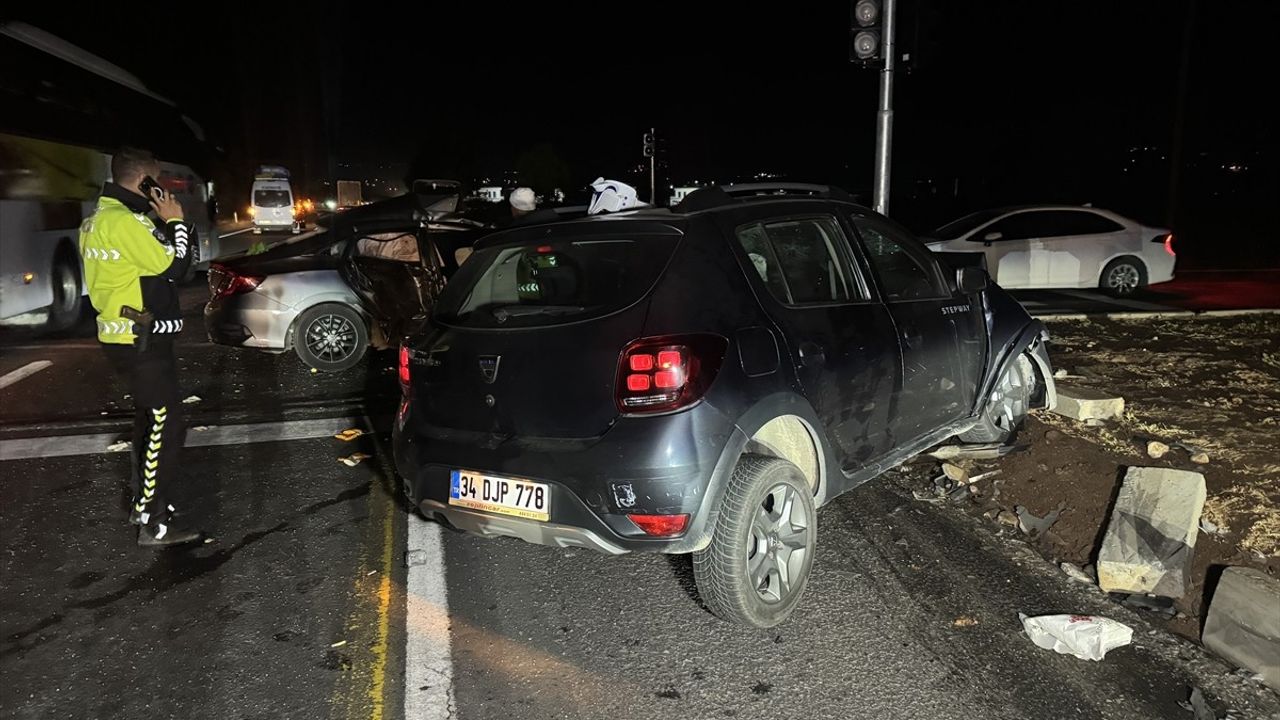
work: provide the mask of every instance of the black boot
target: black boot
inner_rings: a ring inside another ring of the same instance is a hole
[[[129,523],[133,525],[146,525],[151,519],[149,513],[138,511],[136,503],[130,505],[131,507],[129,518]],[[167,506],[167,514],[170,519],[177,514],[175,509],[171,504]]]
[[[202,537],[201,531],[175,528],[163,523],[145,524],[138,529],[137,544],[141,547],[170,547],[199,541]]]

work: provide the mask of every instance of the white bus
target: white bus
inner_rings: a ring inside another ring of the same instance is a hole
[[[78,243],[80,222],[93,211],[103,183],[109,179],[110,152],[125,144],[153,150],[161,161],[160,184],[181,200],[187,218],[195,223],[200,238],[199,261],[203,267],[216,252],[212,187],[195,168],[203,166],[208,153],[200,127],[180,112],[172,102],[149,91],[139,79],[108,62],[36,28],[17,22],[0,23],[0,326],[22,326],[54,330],[74,324],[87,302]]]

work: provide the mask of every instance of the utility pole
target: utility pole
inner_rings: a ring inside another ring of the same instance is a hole
[[[881,69],[875,157],[875,173],[873,198],[875,211],[887,216],[889,205],[892,146],[893,112],[893,87],[895,56],[895,40],[896,0],[883,0],[883,65]]]
[[[643,136],[643,144],[644,156],[649,158],[650,164],[650,204],[656,207],[656,128],[651,128],[649,132]]]

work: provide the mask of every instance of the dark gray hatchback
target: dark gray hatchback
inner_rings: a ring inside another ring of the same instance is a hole
[[[904,229],[823,186],[717,187],[692,194],[675,211],[643,210],[505,231],[482,241],[442,294],[430,327],[401,348],[399,373],[405,392],[394,429],[395,457],[406,495],[425,515],[467,532],[622,554],[631,551],[693,553],[698,590],[711,610],[725,618],[764,628],[785,619],[802,596],[816,548],[816,507],[952,435],[983,443],[1010,439],[1030,407],[1053,405],[1054,391],[1043,326],[964,258],[933,255]]]

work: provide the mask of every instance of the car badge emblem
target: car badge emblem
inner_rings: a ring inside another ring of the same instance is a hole
[[[501,356],[497,355],[486,355],[478,358],[482,378],[486,384],[493,384],[497,378]]]

